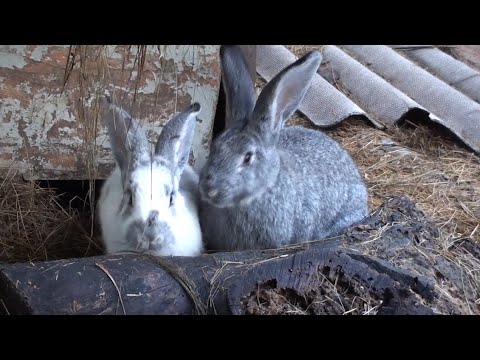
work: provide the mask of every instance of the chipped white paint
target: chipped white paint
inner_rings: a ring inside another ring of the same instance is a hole
[[[0,67],[3,68],[15,69],[16,68],[23,68],[26,64],[26,63],[23,56],[21,55],[10,53],[2,52],[0,58]]]
[[[18,138],[18,134],[22,132],[29,139],[35,139],[35,143],[46,144],[58,138],[64,145],[74,145],[82,141],[79,137],[73,137],[71,132],[69,137],[57,136],[49,135],[49,132],[59,119],[69,122],[75,122],[76,120],[71,112],[68,111],[67,101],[65,97],[61,96],[51,97],[45,97],[45,93],[35,96],[30,106],[26,109],[21,107],[19,100],[7,99],[1,99],[4,106],[0,107],[0,118],[5,118],[8,112],[12,113],[9,122],[0,122],[0,134],[8,134],[14,129],[12,134]],[[25,128],[21,132],[19,129],[19,125],[23,121]]]
[[[62,92],[65,62],[68,57],[68,45],[21,46],[0,46],[0,169],[11,166],[22,171],[27,177],[49,179],[87,178],[86,161],[94,161],[102,179],[106,176],[105,169],[112,168],[113,160],[106,130],[103,126],[94,127],[97,95],[108,89],[127,109],[131,106],[137,78],[137,64],[135,58],[138,48],[131,45],[129,58],[123,61],[124,56],[128,56],[128,47],[113,45],[102,48],[91,46],[86,50],[97,48],[104,53],[97,53],[91,59],[97,59],[99,55],[111,65],[105,79],[98,75],[102,73],[95,65],[88,68],[87,79],[84,83],[83,98],[79,98],[78,73]],[[137,114],[153,145],[164,125],[182,105],[196,101],[202,104],[202,111],[198,116],[192,149],[194,167],[199,170],[207,158],[217,99],[219,82],[218,46],[208,45],[161,45],[147,47],[145,66],[137,91]],[[85,142],[85,134],[95,132],[93,159],[87,152],[91,146]]]
[[[144,94],[153,94],[155,91],[158,84],[158,83],[157,79],[152,80],[148,79],[146,79],[146,83],[147,83],[139,92],[143,93]]]
[[[4,45],[0,46],[0,51],[8,53],[11,53],[16,54],[20,56],[25,56],[26,54],[26,45]]]
[[[16,89],[25,93],[29,95],[31,95],[32,94],[31,87],[28,82],[24,82],[15,87],[17,88]],[[0,81],[2,81],[1,79]]]
[[[193,101],[197,101],[201,104],[204,104],[201,111],[197,117],[199,121],[197,123],[192,146],[194,157],[194,162],[193,167],[198,171],[203,167],[207,159],[210,142],[211,126],[213,126],[212,120],[215,115],[215,111],[217,103],[218,89],[210,87],[211,86],[198,87],[195,83],[188,81],[185,88],[187,92],[191,97]]]
[[[24,61],[26,46],[24,45],[0,45],[0,67],[8,68],[12,69],[19,68],[19,69],[23,68],[26,64],[25,59]]]
[[[184,65],[191,67],[195,70],[199,67],[200,59],[199,61],[198,46],[196,45],[186,45],[184,46],[166,46],[164,56],[166,60],[173,60],[177,66],[177,72],[184,72]],[[206,45],[201,50],[203,56],[216,56],[218,50],[218,46]]]
[[[16,99],[2,99],[2,106],[0,106],[0,119],[3,121],[0,121],[0,130],[1,138],[0,143],[3,148],[10,146],[23,147],[23,138],[19,136],[18,125],[15,120],[15,115],[19,113],[20,101]],[[10,120],[6,121],[9,116]]]
[[[49,82],[52,82],[57,79],[56,75],[52,74],[47,75],[45,76],[45,80]]]
[[[133,72],[132,70],[130,77],[130,81],[135,81],[137,77],[138,73],[135,69]]]
[[[43,56],[46,52],[48,47],[44,45],[40,45],[42,46],[37,46],[30,56],[31,59],[37,61],[41,61],[43,57]]]
[[[116,51],[117,49],[117,45],[108,45],[106,48],[106,56],[115,59],[122,59],[122,55]]]

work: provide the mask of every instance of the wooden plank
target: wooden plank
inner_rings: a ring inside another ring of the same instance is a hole
[[[197,168],[202,166],[208,154],[220,80],[220,71],[217,45],[165,45],[140,47],[134,46],[67,46],[51,45],[45,46],[25,45],[11,46],[1,45],[0,53],[0,169],[15,168],[26,177],[36,179],[73,179],[106,178],[114,165],[103,119],[98,117],[98,95],[108,90],[119,103],[139,118],[149,132],[149,138],[153,141],[174,112],[179,110],[194,101],[199,101],[202,105],[192,150],[191,163]]]

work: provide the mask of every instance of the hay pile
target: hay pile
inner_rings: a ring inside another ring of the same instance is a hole
[[[43,188],[33,181],[27,181],[13,172],[4,172],[0,177],[0,262],[23,262],[48,260],[95,255],[101,252],[101,245],[94,238],[91,229],[89,216],[73,208],[63,207],[60,203],[61,194],[56,193],[53,189]]]
[[[454,139],[435,127],[424,124],[415,124],[407,122],[401,126],[382,131],[369,127],[362,121],[356,120],[344,124],[338,128],[327,133],[342,144],[352,155],[364,174],[370,192],[371,208],[377,208],[387,196],[406,195],[415,200],[418,206],[435,220],[441,229],[441,237],[447,246],[457,239],[469,237],[477,241],[480,240],[480,158],[467,149],[463,148]]]
[[[309,291],[305,296],[301,296],[291,289],[278,288],[269,286],[269,284],[265,284],[257,289],[253,295],[244,300],[245,314],[248,315],[376,315],[380,304],[378,300],[371,299],[368,293],[365,297],[359,296],[350,290],[351,284],[345,283],[339,280],[338,274],[333,281],[321,273],[322,278],[319,288]]]

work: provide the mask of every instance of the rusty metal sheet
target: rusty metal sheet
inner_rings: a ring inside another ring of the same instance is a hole
[[[107,134],[102,118],[98,116],[98,96],[108,90],[115,100],[138,118],[148,131],[149,138],[154,141],[164,125],[173,114],[194,101],[200,101],[202,108],[197,125],[192,152],[191,163],[197,168],[202,166],[208,154],[220,80],[220,69],[218,56],[219,46],[213,45],[97,46],[25,45],[10,46],[0,45],[0,168],[17,168],[26,178],[41,179],[77,179],[106,178],[114,165]]]

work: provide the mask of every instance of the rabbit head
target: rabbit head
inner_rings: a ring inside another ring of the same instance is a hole
[[[171,118],[164,127],[152,152],[144,130],[132,116],[121,108],[112,104],[109,98],[105,97],[102,102],[106,113],[106,123],[113,155],[117,165],[117,177],[111,176],[110,183],[105,184],[100,213],[103,231],[104,242],[108,252],[113,249],[148,251],[158,254],[168,254],[176,240],[172,228],[179,205],[183,206],[184,199],[179,197],[179,181],[185,166],[188,162],[189,154],[193,139],[196,116],[201,111],[201,105],[195,103]]]
[[[321,54],[317,51],[311,51],[281,71],[264,87],[257,100],[253,82],[249,74],[245,59],[239,47],[231,45],[223,45],[220,50],[220,57],[222,73],[222,81],[226,97],[228,128],[213,141],[209,158],[200,175],[200,193],[203,200],[219,208],[246,204],[263,193],[267,189],[274,184],[280,172],[280,159],[277,146],[285,122],[296,110],[304,97],[321,62]]]

